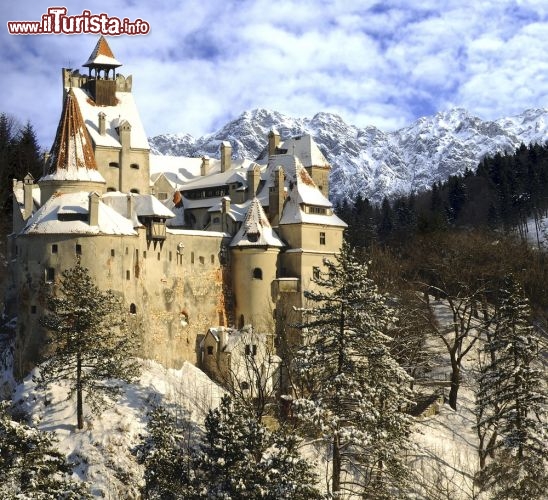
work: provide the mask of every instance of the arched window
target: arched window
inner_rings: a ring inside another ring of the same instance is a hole
[[[136,314],[136,305],[133,303],[131,303],[130,306],[130,314]]]
[[[254,268],[253,271],[253,279],[255,279],[262,280],[263,278],[262,269],[260,268]]]

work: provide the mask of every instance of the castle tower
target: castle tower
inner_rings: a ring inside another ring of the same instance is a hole
[[[112,106],[116,105],[116,68],[122,65],[116,60],[105,38],[101,36],[88,60],[83,66],[89,68],[89,79],[87,85],[87,89],[90,93],[97,106]]]
[[[284,245],[272,228],[258,199],[254,198],[251,202],[243,224],[230,243],[232,262],[232,281],[235,298],[235,310],[236,326],[241,328],[245,324],[252,324],[254,328],[265,333],[272,329],[272,313],[275,307],[272,295],[272,285],[277,276],[277,262],[279,251]]]
[[[66,95],[60,120],[57,130],[55,139],[49,155],[45,170],[45,174],[39,181],[41,192],[41,206],[57,191],[65,193],[83,191],[103,193],[105,189],[105,180],[98,171],[92,146],[92,142],[86,127],[72,88]]]

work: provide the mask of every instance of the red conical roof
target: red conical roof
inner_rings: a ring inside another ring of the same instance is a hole
[[[46,168],[46,175],[54,175],[63,169],[62,177],[67,180],[71,179],[80,180],[82,176],[77,173],[81,169],[98,171],[92,146],[92,141],[86,127],[77,101],[71,88],[66,96],[60,121],[57,130],[55,140],[51,149],[50,154]]]
[[[83,66],[88,67],[98,66],[103,67],[118,67],[122,65],[119,61],[117,61],[107,42],[105,38],[101,35],[93,51],[87,61]]]

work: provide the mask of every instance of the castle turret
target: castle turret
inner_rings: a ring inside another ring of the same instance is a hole
[[[72,88],[66,95],[63,108],[54,143],[51,149],[45,169],[45,174],[39,181],[41,192],[41,202],[42,206],[54,192],[58,191],[66,193],[70,192],[83,191],[103,193],[105,189],[105,180],[98,171],[92,146],[92,142],[86,127]]]
[[[105,38],[101,36],[88,60],[83,66],[89,68],[89,79],[87,83],[87,88],[96,104],[100,106],[112,106],[116,105],[116,68],[122,65],[116,60]]]
[[[235,315],[237,326],[241,327],[245,324],[251,324],[260,331],[269,328],[274,307],[274,303],[272,295],[272,283],[276,279],[278,254],[284,244],[272,228],[258,199],[254,198],[251,202],[243,224],[230,243],[232,259],[232,280],[235,296]]]

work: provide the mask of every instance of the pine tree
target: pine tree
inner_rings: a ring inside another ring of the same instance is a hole
[[[539,357],[539,341],[535,329],[530,322],[530,309],[522,289],[511,276],[507,276],[501,293],[501,303],[495,329],[486,347],[489,359],[480,377],[476,411],[483,416],[478,425],[483,428],[490,427],[496,434],[496,439],[489,451],[494,458],[480,473],[479,480],[484,490],[489,490],[494,499],[541,499],[548,489],[548,452],[546,445],[548,435],[546,383]]]
[[[204,441],[194,467],[195,478],[194,489],[200,498],[245,499],[276,499],[299,500],[321,498],[315,486],[316,478],[309,465],[297,452],[298,439],[281,431],[271,434],[255,417],[249,407],[233,400],[228,396],[224,396],[219,407],[209,412],[205,422],[206,431]]]
[[[191,483],[193,476],[193,456],[189,436],[189,422],[178,420],[163,406],[159,406],[151,412],[147,426],[148,434],[143,443],[135,450],[138,462],[145,466],[145,486],[142,492],[145,499],[153,499],[172,500],[186,498],[193,498],[196,494]]]
[[[72,471],[71,466],[60,452],[55,449],[55,440],[51,435],[12,420],[8,412],[8,402],[0,403],[0,498],[7,500],[14,499],[34,499],[53,500],[62,499],[69,500],[92,499],[87,484],[71,480]]]
[[[360,484],[360,493],[369,498],[393,498],[404,494],[406,471],[402,455],[410,445],[407,437],[411,420],[402,411],[409,400],[409,377],[393,358],[389,352],[390,337],[385,333],[396,319],[374,283],[368,276],[367,267],[359,263],[345,243],[335,262],[325,261],[326,271],[316,281],[321,291],[308,291],[304,294],[314,307],[304,312],[310,318],[302,325],[304,344],[297,354],[295,361],[296,372],[301,384],[302,396],[294,401],[296,415],[323,436],[331,451],[332,466],[331,493],[336,497],[347,491],[356,491],[356,484]]]
[[[78,265],[63,272],[60,282],[58,295],[50,294],[46,301],[50,312],[41,318],[41,323],[49,332],[48,345],[38,379],[42,386],[61,381],[69,381],[69,397],[76,393],[77,403],[77,424],[79,429],[83,429],[83,396],[94,412],[98,412],[106,402],[105,396],[117,396],[121,387],[114,379],[130,382],[138,375],[138,366],[133,357],[136,346],[135,340],[131,338],[126,330],[125,316],[120,299],[111,291],[100,291],[93,282],[88,270]]]
[[[43,174],[43,159],[34,128],[30,122],[27,122],[25,126],[19,132],[15,140],[15,158],[16,162],[15,169],[15,176],[19,179],[23,179],[29,172],[36,180]]]

